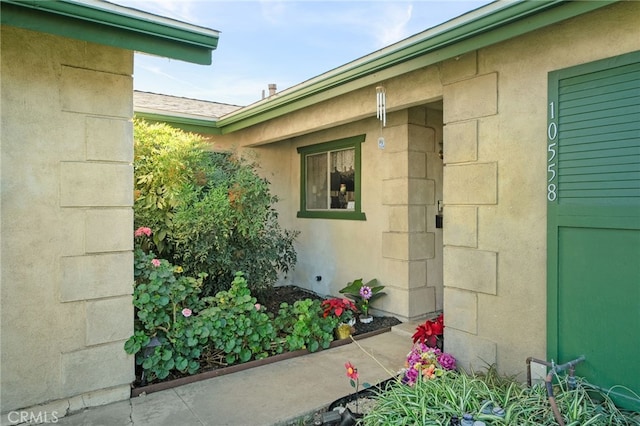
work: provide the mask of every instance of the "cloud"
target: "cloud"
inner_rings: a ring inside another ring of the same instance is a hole
[[[401,40],[409,36],[407,27],[412,18],[413,6],[412,4],[399,3],[386,5],[382,14],[382,18],[378,23],[375,33],[376,40],[379,48],[384,47]]]
[[[123,6],[132,8],[158,15],[190,23],[198,24],[202,22],[197,13],[193,11],[198,2],[193,0],[155,0],[151,1],[147,0],[115,0],[116,3]]]
[[[263,18],[268,22],[272,24],[279,25],[286,21],[286,17],[287,9],[284,1],[280,0],[260,0],[259,2],[260,4]]]

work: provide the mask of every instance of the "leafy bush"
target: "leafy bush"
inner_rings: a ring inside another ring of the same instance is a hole
[[[210,306],[202,311],[200,315],[211,328],[210,334],[212,343],[214,347],[224,351],[227,363],[245,362],[251,359],[259,359],[267,357],[273,348],[273,344],[276,340],[276,331],[269,317],[256,302],[256,298],[252,297],[242,273],[237,273],[229,291],[218,292],[215,297],[207,298],[206,301]]]
[[[276,319],[260,306],[248,287],[248,283],[241,272],[236,273],[229,290],[221,291],[212,297],[201,297],[204,273],[195,278],[184,275],[182,267],[173,265],[166,260],[156,258],[153,252],[146,252],[152,240],[151,228],[142,227],[135,231],[134,274],[135,279],[133,301],[136,315],[134,333],[124,344],[125,352],[135,355],[137,364],[143,368],[145,380],[164,379],[173,371],[194,375],[200,369],[203,356],[210,353],[222,354],[229,364],[264,358],[274,353],[305,348],[313,351],[328,347],[333,338],[333,329],[337,322],[337,317],[323,318],[319,301],[306,300],[298,302],[290,307],[284,303]]]
[[[331,315],[326,317],[323,314],[324,311],[319,300],[306,299],[297,301],[292,305],[282,302],[278,315],[275,319],[275,325],[279,331],[286,336],[287,349],[293,351],[306,348],[311,352],[328,348],[333,338],[335,328],[340,320],[336,317]]]
[[[153,238],[156,253],[170,258],[173,250],[170,242],[172,235],[172,225],[174,210],[180,203],[180,194],[186,184],[201,181],[203,163],[205,159],[205,143],[202,138],[194,134],[184,132],[164,124],[150,124],[142,120],[134,120],[134,220],[136,228],[144,226],[154,229]]]
[[[278,199],[270,193],[268,181],[257,174],[256,165],[234,154],[209,152],[200,137],[160,124],[151,125],[136,119],[135,126],[135,226],[148,226],[155,230],[153,237],[154,249],[164,257],[182,265],[188,274],[207,273],[203,288],[203,295],[214,295],[217,291],[228,290],[236,271],[243,271],[254,292],[270,287],[277,281],[279,273],[287,273],[295,264],[297,259],[293,243],[298,234],[294,231],[284,230],[279,226],[277,211],[272,207]]]

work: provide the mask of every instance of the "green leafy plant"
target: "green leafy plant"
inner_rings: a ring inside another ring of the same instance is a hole
[[[136,227],[146,226],[155,230],[152,239],[152,249],[158,254],[171,259],[173,251],[171,240],[173,233],[173,218],[176,207],[181,203],[180,198],[184,185],[192,182],[197,184],[202,182],[203,174],[202,169],[206,151],[205,141],[202,137],[173,128],[165,124],[150,124],[143,120],[135,119],[134,125],[134,222]]]
[[[482,421],[489,425],[549,426],[558,425],[548,401],[546,387],[542,384],[528,387],[512,378],[499,376],[492,366],[486,373],[475,373],[471,374],[446,371],[436,380],[418,380],[413,387],[398,381],[393,381],[384,389],[377,393],[375,407],[364,416],[363,425],[395,424],[448,425],[454,417],[460,419],[466,414],[476,420]],[[567,425],[629,426],[638,424],[638,417],[631,413],[621,411],[616,407],[608,396],[578,377],[578,386],[574,390],[569,389],[567,377],[558,377],[556,402],[565,420]]]
[[[221,290],[228,290],[236,271],[243,271],[254,292],[272,286],[281,274],[286,274],[296,263],[296,252],[293,243],[299,232],[282,229],[278,222],[278,214],[274,207],[278,199],[270,193],[269,182],[258,174],[256,164],[234,153],[211,152],[206,143],[200,136],[182,131],[163,124],[150,124],[142,120],[134,120],[134,219],[136,226],[147,226],[154,230],[149,248],[166,259],[182,265],[186,273],[195,276],[206,272],[202,293],[209,297]]]
[[[325,349],[329,347],[334,335],[334,330],[339,321],[335,316],[323,317],[323,309],[319,300],[305,299],[297,301],[292,305],[286,303],[282,303],[278,314],[274,321],[277,329],[285,338],[287,349],[293,351],[305,348],[311,352],[315,352],[321,349]]]
[[[268,315],[256,301],[247,286],[247,282],[242,273],[238,272],[235,277],[228,291],[220,291],[213,297],[204,299],[210,306],[201,311],[201,315],[210,325],[211,342],[214,347],[223,351],[227,363],[246,362],[252,359],[259,359],[267,357],[272,349],[277,337],[275,328]]]
[[[182,372],[194,373],[200,366],[198,360],[201,354],[201,345],[206,344],[207,331],[205,325],[200,321],[190,317],[204,306],[199,297],[202,285],[203,275],[195,278],[182,275],[180,267],[171,265],[167,260],[156,258],[153,252],[145,253],[142,248],[151,236],[150,228],[139,228],[136,232],[136,248],[134,252],[134,275],[135,281],[133,298],[136,314],[134,335],[124,343],[125,352],[136,355],[136,363],[142,366],[148,380],[156,378],[162,379],[168,376],[171,370],[175,369]],[[200,337],[194,341],[183,337],[188,335]],[[154,337],[157,343],[154,347],[148,347]]]
[[[365,284],[361,278],[347,284],[348,285],[339,291],[339,292],[354,300],[358,309],[364,316],[368,315],[369,308],[371,303],[386,293],[381,291],[384,289],[384,286],[378,284],[377,279],[373,279],[366,283]]]

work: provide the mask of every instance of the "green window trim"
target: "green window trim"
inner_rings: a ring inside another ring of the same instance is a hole
[[[366,134],[356,136],[313,145],[297,148],[297,151],[300,155],[300,209],[297,214],[297,218],[314,218],[327,219],[350,220],[366,220],[366,215],[361,210],[361,145],[365,140]],[[355,205],[353,210],[344,211],[339,209],[325,210],[307,210],[306,204],[307,196],[306,192],[307,172],[306,160],[308,155],[323,153],[344,149],[355,149],[354,165],[355,173],[354,185]]]

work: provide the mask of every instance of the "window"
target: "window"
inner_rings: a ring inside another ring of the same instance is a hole
[[[365,214],[361,212],[360,187],[361,144],[365,139],[365,135],[361,135],[320,144],[297,148],[301,158],[301,183],[300,206],[298,217],[310,218],[365,220]]]

